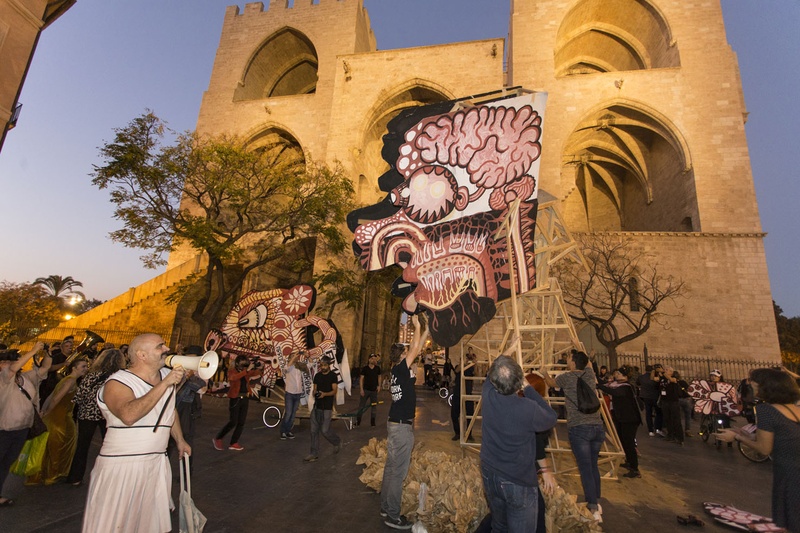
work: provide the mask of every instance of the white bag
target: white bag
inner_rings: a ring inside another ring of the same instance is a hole
[[[202,533],[207,520],[205,516],[197,509],[192,500],[191,495],[191,486],[189,456],[185,454],[180,462],[180,477],[181,485],[179,507],[179,529],[180,533]],[[187,481],[184,485],[184,479]]]

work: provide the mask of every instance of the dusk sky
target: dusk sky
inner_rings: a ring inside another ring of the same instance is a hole
[[[106,193],[90,185],[92,165],[99,163],[98,146],[113,139],[113,128],[122,127],[149,108],[177,131],[194,130],[203,92],[207,88],[226,7],[237,3],[230,0],[78,0],[74,7],[43,32],[19,101],[24,104],[17,127],[9,132],[0,155],[0,182],[3,191],[0,224],[4,229],[0,242],[4,252],[0,280],[23,282],[54,274],[82,280],[87,298],[110,299],[164,271],[145,270],[138,258],[143,252],[112,243],[107,233],[120,227]],[[766,247],[773,297],[787,316],[800,316],[800,284],[796,280],[800,258],[794,228],[800,227],[800,174],[791,161],[794,143],[800,136],[800,110],[796,96],[800,82],[800,3],[796,0],[722,0],[729,43],[738,56],[749,118],[746,128]],[[498,0],[364,0],[380,50],[508,36],[509,3]]]

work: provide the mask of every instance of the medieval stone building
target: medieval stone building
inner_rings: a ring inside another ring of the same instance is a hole
[[[688,296],[670,305],[667,327],[655,326],[626,350],[640,350],[644,341],[652,352],[748,358],[778,358],[779,351],[763,242],[744,127],[747,116],[735,54],[727,43],[719,0],[692,4],[677,0],[512,0],[509,38],[395,50],[378,50],[362,0],[295,0],[291,8],[286,0],[272,0],[267,6],[260,2],[228,8],[210,82],[202,102],[196,129],[203,133],[237,133],[257,144],[273,138],[285,139],[310,159],[341,163],[353,179],[360,204],[374,203],[382,198],[376,179],[388,166],[380,157],[381,139],[388,121],[404,108],[517,86],[548,92],[539,188],[559,199],[564,220],[576,232],[624,232],[665,271],[687,282]],[[354,359],[390,341],[382,333],[398,319],[399,307],[377,297],[372,287],[361,312],[338,311],[335,318]],[[171,322],[177,310],[158,293],[131,290],[117,319],[142,313],[133,307],[157,309],[163,320]],[[156,283],[161,291],[203,266],[190,249],[172,253],[168,272]],[[254,285],[279,279],[263,274]],[[318,257],[315,268],[325,267],[325,258]]]

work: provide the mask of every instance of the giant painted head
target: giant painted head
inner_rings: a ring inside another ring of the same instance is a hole
[[[336,356],[337,363],[342,363],[343,346],[334,325],[326,320],[309,314],[315,303],[316,293],[314,287],[307,285],[298,285],[288,289],[254,290],[247,293],[232,307],[220,328],[211,330],[205,339],[205,348],[215,350],[225,355],[245,355],[252,359],[259,359],[264,363],[262,384],[271,388],[274,384],[280,368],[284,368],[290,355],[296,352],[304,353],[303,359],[313,367],[322,355]],[[316,346],[312,346],[309,328],[321,331],[322,341]]]
[[[378,179],[380,189],[388,193],[382,202],[350,213],[347,224],[354,233],[353,249],[365,270],[374,271],[396,264],[403,268],[403,275],[394,284],[393,293],[404,298],[403,309],[410,313],[427,312],[432,337],[441,346],[453,346],[465,335],[473,334],[494,316],[497,302],[510,296],[507,237],[494,237],[516,199],[522,200],[512,249],[517,292],[526,292],[535,286],[534,254],[533,250],[543,115],[546,93],[535,93],[473,105],[457,101],[412,108],[404,111],[389,123],[382,154],[391,168]]]

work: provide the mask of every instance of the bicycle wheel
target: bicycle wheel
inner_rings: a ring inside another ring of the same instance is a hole
[[[712,429],[710,423],[710,418],[708,415],[704,415],[702,418],[700,423],[699,434],[704,442],[707,442],[710,436]]]
[[[750,447],[744,444],[740,441],[738,441],[738,447],[743,456],[749,460],[753,462],[759,463],[767,461],[770,457],[769,455],[765,455]]]
[[[443,399],[447,398],[448,394],[448,390],[446,387],[442,387],[438,389],[438,394],[441,399]]]
[[[451,408],[452,406],[453,398],[453,394],[450,394],[447,399],[448,404]]]
[[[262,418],[264,424],[269,428],[274,428],[280,423],[281,419],[281,414],[280,410],[277,406],[271,405],[266,408],[263,413]]]

